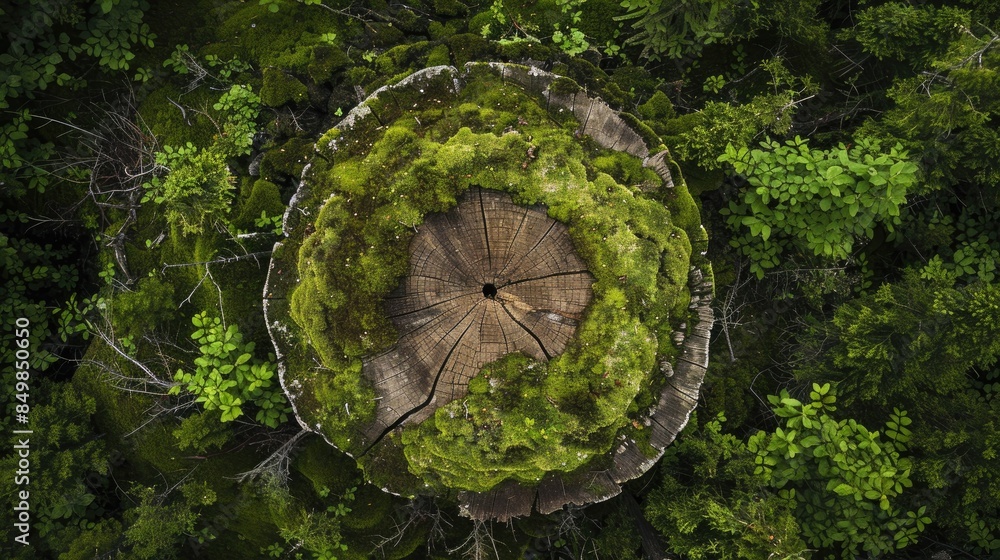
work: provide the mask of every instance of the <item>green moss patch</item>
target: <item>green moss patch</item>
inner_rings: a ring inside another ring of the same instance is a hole
[[[265,68],[263,75],[263,84],[260,95],[262,104],[272,107],[278,107],[290,102],[302,102],[308,98],[308,89],[300,80],[278,68]]]

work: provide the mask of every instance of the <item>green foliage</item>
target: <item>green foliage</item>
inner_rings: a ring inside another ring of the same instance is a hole
[[[83,532],[71,542],[67,550],[58,556],[59,560],[91,560],[95,550],[111,550],[122,534],[122,527],[119,520],[112,518],[103,518]]]
[[[787,67],[784,59],[776,57],[761,62],[757,70],[765,72],[769,82],[764,90],[738,102],[707,101],[699,111],[671,120],[673,112],[665,95],[655,96],[640,111],[650,112],[652,120],[651,126],[669,143],[682,161],[693,163],[705,171],[721,168],[719,157],[730,144],[739,149],[751,147],[761,135],[785,135],[790,129],[797,110],[798,102],[796,98],[814,94],[818,87],[811,78],[795,76]],[[727,78],[721,75],[707,77],[703,89],[717,93],[725,87]],[[730,79],[744,79],[737,74]]]
[[[959,543],[964,550],[974,555],[986,556],[1000,550],[1000,491],[995,483],[995,462],[1000,453],[1000,399],[996,398],[1000,390],[1000,371],[995,367],[980,380],[970,380],[964,390],[952,391],[947,398],[937,398],[921,407],[936,420],[932,425],[914,427],[913,445],[919,456],[915,461],[915,475],[931,492],[927,510],[940,530],[944,530],[949,542]]]
[[[900,207],[917,181],[917,166],[907,160],[908,154],[898,145],[885,152],[878,141],[861,138],[850,149],[842,144],[831,150],[813,150],[806,141],[797,137],[783,144],[774,141],[761,143],[762,149],[737,149],[730,145],[719,160],[733,165],[737,173],[746,177],[748,185],[739,202],[733,201],[723,211],[731,228],[746,232],[731,242],[750,258],[752,271],[761,279],[766,269],[779,265],[781,254],[788,250],[813,254],[828,260],[845,260],[852,254],[856,240],[872,239],[879,224],[890,231],[900,222]]]
[[[138,43],[151,48],[155,36],[143,21],[144,10],[148,9],[148,3],[141,0],[115,0],[87,6],[87,2],[78,1],[66,2],[46,0],[7,6],[0,13],[0,33],[8,39],[6,51],[0,54],[0,109],[8,108],[12,99],[32,98],[52,84],[62,85],[75,79],[61,69],[69,62],[84,54],[94,58],[100,67],[107,70],[127,70],[135,56],[131,49]]]
[[[627,15],[616,17],[618,21],[636,20],[631,26],[638,32],[627,40],[626,44],[644,44],[644,54],[652,60],[659,60],[661,55],[677,59],[689,54],[698,54],[706,46],[726,39],[737,16],[734,10],[736,3],[726,0],[687,0],[676,4],[666,3],[661,0],[624,0],[621,6],[628,11]]]
[[[179,147],[165,146],[163,152],[157,153],[157,163],[170,170],[165,179],[154,178],[147,186],[148,191],[145,199],[164,206],[168,222],[178,227],[184,235],[201,233],[222,215],[229,212],[234,189],[232,176],[222,153],[215,150],[198,150],[190,142],[185,146]]]
[[[809,403],[791,397],[786,391],[767,397],[775,413],[784,423],[771,434],[760,432],[748,439],[748,449],[756,453],[756,474],[780,490],[780,495],[797,503],[797,514],[804,538],[813,546],[841,550],[844,558],[853,558],[863,552],[870,554],[890,553],[915,542],[930,520],[925,514],[925,507],[905,512],[896,504],[905,488],[911,487],[911,460],[901,456],[912,433],[906,426],[912,423],[905,412],[895,409],[886,425],[884,441],[878,431],[872,432],[853,419],[837,421],[834,417],[836,398],[830,384],[813,384]]]
[[[256,120],[260,112],[261,100],[248,85],[232,85],[229,90],[219,97],[218,101],[213,105],[213,109],[221,114],[225,120],[222,129],[222,134],[216,145],[222,154],[228,157],[249,155],[253,137],[257,130]]]
[[[30,107],[26,104],[56,88],[84,88],[94,69],[106,73],[127,70],[136,55],[133,51],[136,45],[152,47],[155,36],[143,20],[148,3],[143,0],[117,0],[98,3],[81,1],[36,0],[31,2],[6,3],[0,10],[0,36],[5,38],[5,47],[0,47],[0,110],[16,109],[15,117],[0,124],[0,183],[20,191],[27,189],[43,192],[53,174],[42,166],[53,154],[55,145],[43,132],[32,132],[29,127],[34,112],[44,115],[49,108]]]
[[[98,310],[103,310],[107,307],[104,299],[98,296],[83,298],[82,302],[77,301],[75,292],[64,305],[59,308],[53,310],[53,315],[57,317],[56,329],[61,341],[65,343],[78,335],[84,340],[88,340],[90,336],[90,329],[89,318]]]
[[[607,558],[611,560],[639,560],[643,557],[638,553],[639,548],[640,536],[633,520],[627,514],[624,508],[620,507],[607,517],[599,534],[593,538],[593,543],[601,558]]]
[[[205,411],[192,414],[184,418],[178,428],[172,432],[177,441],[177,447],[181,450],[190,449],[197,453],[204,453],[209,449],[213,447],[220,449],[231,439],[232,435],[230,428],[222,423],[220,409],[209,409],[207,406]]]
[[[230,211],[234,188],[234,180],[227,163],[227,158],[249,154],[253,136],[257,129],[256,120],[259,114],[260,99],[248,86],[234,85],[221,95],[212,108],[224,118],[219,135],[211,146],[200,149],[190,142],[178,147],[166,145],[161,152],[156,152],[156,163],[167,172],[166,178],[156,177],[144,185],[146,190],[142,202],[151,201],[164,207],[168,223],[179,228],[183,234],[200,234]]]
[[[554,24],[554,31],[551,39],[563,52],[570,56],[576,56],[587,50],[590,46],[583,32],[576,27],[581,21],[582,11],[580,9],[585,2],[580,0],[556,0],[563,17],[569,19],[565,31],[560,23]]]
[[[696,421],[692,421],[674,444],[667,448],[662,465],[663,480],[647,499],[646,518],[664,536],[672,552],[693,559],[753,559],[764,560],[774,558],[794,559],[807,557],[807,547],[800,537],[800,527],[793,514],[794,504],[761,487],[760,478],[755,475],[754,453],[746,443],[731,435],[721,432],[725,417],[721,415],[698,428]]]
[[[836,375],[845,394],[855,398],[886,404],[912,394],[948,395],[967,386],[966,372],[972,367],[991,367],[1000,353],[1000,288],[994,284],[976,284],[959,288],[953,286],[954,279],[947,275],[930,275],[907,270],[901,282],[882,285],[876,292],[839,307],[833,319],[835,343],[831,353]]]
[[[114,296],[109,307],[111,318],[120,339],[125,338],[137,339],[151,331],[157,326],[170,322],[176,315],[177,306],[174,302],[174,286],[156,275],[139,280],[134,291],[125,291]]]
[[[250,70],[250,65],[236,57],[225,60],[214,54],[207,54],[203,56],[204,63],[200,62],[194,55],[190,54],[190,47],[186,44],[179,44],[175,48],[170,57],[165,60],[161,66],[172,69],[177,75],[194,75],[192,83],[188,85],[188,89],[194,89],[204,80],[209,77],[221,85],[227,86],[233,83],[234,79]]]
[[[631,28],[636,31],[624,41],[624,45],[642,45],[641,56],[657,62],[663,56],[673,59],[691,59],[699,57],[705,48],[713,44],[730,43],[753,37],[766,28],[778,35],[799,40],[821,40],[826,25],[816,21],[815,14],[821,2],[814,0],[800,0],[776,3],[745,3],[732,0],[685,0],[678,2],[669,2],[662,0],[623,0],[620,5],[627,13],[613,18],[617,21],[632,21]]]
[[[931,418],[935,421],[912,426],[913,478],[925,490],[920,504],[949,542],[960,543],[971,555],[989,551],[996,533],[982,528],[996,526],[1000,509],[1000,494],[992,482],[992,467],[998,452],[997,395],[997,358],[1000,354],[997,327],[1000,292],[995,284],[955,285],[955,276],[939,266],[928,266],[921,270],[905,270],[901,281],[883,285],[876,291],[839,307],[829,327],[818,329],[811,337],[826,339],[825,360],[799,372],[800,377],[836,380],[849,407],[862,414],[872,408],[907,407],[919,418]],[[887,436],[899,428],[888,423]],[[807,353],[820,346],[810,342]]]
[[[9,503],[17,504],[19,492],[30,490],[32,551],[46,555],[59,546],[62,537],[72,538],[77,527],[92,511],[94,495],[85,483],[92,481],[88,476],[99,477],[109,473],[108,448],[104,440],[95,437],[91,419],[97,409],[93,397],[79,393],[71,386],[36,377],[30,381],[30,393],[26,402],[30,404],[30,425],[18,425],[16,429],[32,429],[31,435],[9,435],[7,448],[0,460],[0,466],[12,474],[0,480],[0,496]],[[31,468],[18,467],[23,457],[15,446],[20,441],[27,441]],[[11,405],[25,401],[12,397],[5,400]],[[15,483],[20,477],[16,475],[20,468],[25,480]]]
[[[990,283],[996,279],[998,266],[1000,262],[1000,233],[992,226],[1000,216],[996,210],[989,211],[977,203],[966,207],[957,215],[942,213],[937,207],[929,207],[920,212],[912,212],[905,217],[901,237],[912,239],[917,250],[925,254],[933,255],[924,267],[924,275],[950,275],[959,283],[981,282]]]
[[[0,319],[0,364],[12,370],[15,364],[16,338],[24,338],[31,349],[28,365],[35,371],[43,371],[58,359],[51,352],[50,340],[57,332],[57,325],[52,324],[52,313],[46,300],[56,294],[62,294],[78,288],[79,274],[75,265],[67,261],[73,252],[67,247],[55,248],[50,244],[42,245],[27,240],[10,237],[0,231]],[[17,323],[19,319],[27,320],[28,325],[19,327]]]
[[[923,69],[935,56],[943,53],[949,43],[957,39],[964,29],[968,29],[971,25],[969,12],[956,7],[927,5],[921,6],[909,5],[896,2],[890,2],[880,5],[867,7],[858,14],[855,26],[842,34],[856,39],[866,51],[881,59],[887,58],[910,62],[917,69]]]
[[[289,503],[286,497],[280,495],[272,496],[271,506],[276,512],[275,516],[281,537],[294,549],[302,549],[313,554],[317,560],[336,560],[338,554],[348,551],[348,546],[344,541],[341,525],[344,518],[352,512],[350,505],[355,501],[356,486],[345,490],[334,503],[321,510],[311,509],[298,504]]]
[[[50,174],[37,165],[50,158],[55,148],[53,143],[29,136],[30,128],[29,123],[33,120],[29,110],[25,109],[13,114],[9,121],[0,123],[0,177],[12,195],[22,195],[28,191],[44,193],[51,180]]]
[[[189,482],[180,487],[180,495],[158,494],[155,488],[137,484],[132,487],[131,493],[138,502],[136,506],[128,510],[125,515],[128,526],[124,532],[125,542],[131,546],[131,553],[137,558],[145,560],[176,558],[180,548],[180,540],[186,537],[196,537],[196,525],[201,518],[201,509],[216,502],[216,495],[207,484]]]
[[[962,182],[970,182],[993,186],[1000,182],[1000,141],[993,121],[1000,110],[1000,56],[997,51],[997,36],[993,31],[973,25],[971,29],[963,26],[948,31],[942,36],[954,39],[944,47],[936,41],[929,45],[924,41],[925,50],[906,49],[907,60],[925,60],[920,75],[905,75],[897,79],[886,92],[893,104],[880,119],[867,121],[862,129],[864,133],[900,142],[924,164],[928,190],[950,187]],[[953,8],[915,8],[906,10],[922,17],[932,17],[961,21],[968,16]],[[902,52],[890,51],[892,55],[901,56]]]
[[[183,389],[197,396],[196,401],[202,403],[205,411],[220,410],[222,423],[234,420],[243,414],[242,405],[253,404],[258,410],[255,420],[273,429],[286,420],[290,409],[280,388],[276,383],[276,371],[273,363],[254,359],[253,354],[255,345],[252,341],[244,343],[242,335],[236,325],[225,327],[219,317],[209,317],[205,312],[192,316],[192,323],[197,328],[190,337],[199,345],[201,355],[193,361],[196,367],[192,374],[179,369],[174,378],[178,384],[171,388],[171,394],[177,394]]]

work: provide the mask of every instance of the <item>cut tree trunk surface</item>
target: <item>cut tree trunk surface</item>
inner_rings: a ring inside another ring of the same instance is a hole
[[[541,361],[562,354],[591,298],[593,278],[573,247],[566,225],[549,218],[544,208],[517,206],[507,194],[473,188],[451,212],[429,215],[410,243],[410,270],[402,284],[386,301],[387,314],[400,334],[398,342],[391,350],[366,360],[364,370],[381,398],[377,416],[366,435],[372,446],[399,424],[419,422],[431,415],[436,408],[466,395],[469,380],[486,364],[519,351]]]

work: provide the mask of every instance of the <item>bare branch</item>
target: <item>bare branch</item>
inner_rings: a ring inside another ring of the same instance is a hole
[[[289,469],[292,458],[292,453],[300,439],[313,432],[301,430],[286,441],[268,457],[251,470],[238,474],[234,479],[241,483],[250,480],[262,478],[270,485],[274,485],[283,488],[287,488]]]
[[[463,558],[474,560],[500,559],[500,555],[498,550],[496,541],[493,536],[493,532],[492,523],[478,520],[473,520],[473,529],[465,541],[456,547],[446,550],[450,554],[454,554],[458,553]],[[492,550],[493,555],[489,556]]]

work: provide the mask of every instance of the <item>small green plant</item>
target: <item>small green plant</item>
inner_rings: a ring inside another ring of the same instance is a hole
[[[250,403],[258,408],[255,420],[273,429],[286,420],[290,409],[280,388],[276,383],[276,370],[273,362],[254,359],[253,354],[255,345],[252,341],[244,343],[242,334],[236,325],[224,326],[218,317],[211,317],[203,312],[192,317],[192,324],[197,328],[190,337],[198,344],[201,355],[194,360],[195,370],[189,373],[180,368],[173,378],[178,384],[171,388],[170,393],[177,394],[183,389],[197,396],[196,401],[202,403],[206,410],[220,410],[223,423],[234,420],[243,414],[242,406]]]
[[[256,120],[260,110],[260,98],[248,86],[234,85],[223,93],[213,107],[224,120],[218,139],[209,147],[200,149],[190,142],[178,147],[168,145],[154,155],[160,169],[167,172],[166,176],[155,177],[143,185],[146,189],[142,202],[152,201],[165,207],[168,222],[179,227],[184,234],[201,233],[207,225],[216,221],[229,212],[234,190],[233,179],[225,159],[250,154],[253,137],[257,130]]]
[[[204,57],[209,67],[217,69],[219,80],[225,83],[229,83],[231,79],[240,74],[247,71],[251,68],[250,64],[234,57],[228,60],[222,60],[216,55],[209,54]]]
[[[673,3],[660,0],[623,0],[620,4],[627,14],[613,18],[618,22],[632,20],[631,28],[637,31],[626,41],[625,45],[640,44],[644,46],[643,55],[656,62],[663,55],[675,59],[700,55],[705,46],[731,39],[731,32],[734,16],[728,2],[715,0],[692,2],[688,1]]]
[[[98,276],[104,281],[106,285],[111,285],[114,279],[116,272],[116,268],[114,262],[110,261],[105,263],[104,267],[98,272]]]
[[[73,293],[63,307],[54,309],[53,313],[57,318],[57,331],[62,342],[66,343],[71,338],[78,334],[82,336],[84,340],[88,340],[91,332],[88,316],[96,310],[102,310],[106,308],[105,300],[98,296],[87,297],[78,302],[77,294]]]
[[[912,486],[910,460],[902,456],[912,435],[907,426],[913,422],[904,411],[895,408],[882,433],[869,430],[854,420],[836,420],[832,414],[836,409],[835,392],[830,384],[813,384],[807,403],[794,398],[785,391],[768,397],[774,412],[784,422],[772,434],[759,433],[748,439],[748,448],[756,453],[756,473],[778,490],[780,496],[797,503],[797,514],[804,538],[815,547],[841,547],[845,558],[857,557],[862,551],[875,555],[889,553],[913,543],[931,520],[925,514],[925,506],[905,513],[895,504],[904,489]]]
[[[797,137],[782,144],[776,141],[761,142],[761,149],[736,148],[730,144],[718,161],[730,164],[748,182],[739,201],[732,201],[722,212],[738,236],[730,242],[750,258],[752,271],[761,279],[766,269],[779,265],[779,255],[787,250],[795,250],[831,260],[844,261],[851,255],[856,241],[872,239],[879,224],[890,231],[901,222],[900,210],[910,189],[916,186],[918,166],[908,160],[908,155],[899,144],[883,152],[879,141],[860,138],[850,148],[842,144],[830,150],[812,149],[806,140]]]
[[[723,75],[716,75],[708,77],[703,85],[703,90],[706,92],[710,92],[716,94],[720,92],[725,86],[727,81]]]
[[[143,84],[149,81],[152,77],[152,70],[147,67],[140,67],[136,69],[136,73],[132,80]]]
[[[214,105],[213,109],[220,112],[226,120],[223,126],[223,134],[218,144],[227,156],[249,155],[253,137],[257,130],[256,120],[259,115],[261,102],[260,98],[249,86],[241,85],[233,85],[228,91],[224,93]]]
[[[178,44],[174,49],[170,57],[163,62],[163,67],[172,69],[176,73],[181,75],[188,74],[190,70],[188,66],[188,59],[191,55],[189,53],[189,46],[185,44]]]
[[[268,216],[267,215],[266,211],[262,210],[260,217],[255,219],[255,226],[263,228],[270,228],[274,234],[279,235],[282,233],[282,215]]]
[[[190,142],[180,147],[165,146],[163,151],[156,154],[157,163],[169,172],[165,178],[156,177],[146,184],[142,202],[152,201],[165,207],[168,222],[179,227],[184,234],[196,234],[204,231],[206,224],[229,212],[234,189],[233,180],[223,154],[218,150],[199,150]]]
[[[561,23],[554,24],[554,32],[551,39],[562,51],[571,56],[579,55],[589,48],[589,43],[585,38],[585,34],[576,27],[581,20],[582,10],[577,9],[584,3],[579,0],[556,0],[561,10],[563,17],[568,17],[570,21],[564,31]]]

